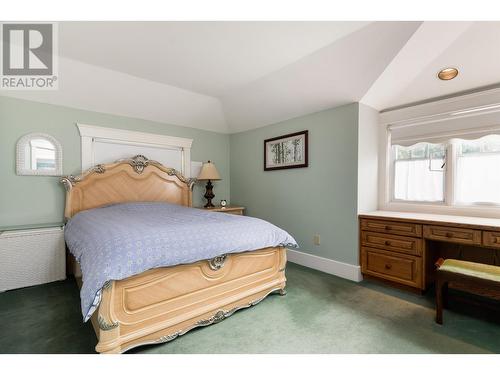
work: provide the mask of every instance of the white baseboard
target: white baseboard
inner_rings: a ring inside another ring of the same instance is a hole
[[[287,249],[287,260],[291,262],[337,276],[354,281],[359,282],[363,280],[359,266],[349,264],[310,254],[293,250]]]

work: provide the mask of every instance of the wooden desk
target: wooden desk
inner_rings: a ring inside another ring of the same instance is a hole
[[[418,291],[424,291],[434,280],[434,263],[439,257],[460,259],[489,264],[500,265],[500,219],[412,213],[381,211],[376,211],[366,214],[359,215],[360,235],[360,262],[363,275],[388,281],[401,286],[406,286]]]

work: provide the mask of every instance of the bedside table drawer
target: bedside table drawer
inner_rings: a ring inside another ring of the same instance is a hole
[[[422,258],[408,255],[399,254],[371,248],[362,247],[362,273],[407,285],[420,288],[422,283]]]
[[[243,210],[241,209],[237,210],[222,210],[218,212],[223,212],[228,214],[239,215],[243,215]]]
[[[212,208],[198,207],[201,209],[207,211],[224,213],[236,215],[244,215],[244,213],[245,207],[239,206],[227,206],[224,208],[220,207],[210,207]]]
[[[362,245],[365,246],[380,248],[385,250],[420,256],[422,255],[422,239],[419,238],[399,236],[382,233],[362,231],[361,237]]]

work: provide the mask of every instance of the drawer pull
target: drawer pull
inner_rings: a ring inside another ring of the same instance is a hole
[[[493,237],[492,243],[498,243],[498,237]]]
[[[385,269],[389,270],[393,267],[392,266],[391,264],[385,264]]]
[[[446,232],[446,237],[451,238],[453,237],[453,233],[449,232]]]
[[[390,246],[391,244],[391,242],[387,240],[386,239],[385,244],[386,246]]]
[[[391,230],[392,229],[391,226],[387,225],[385,226],[385,230]]]

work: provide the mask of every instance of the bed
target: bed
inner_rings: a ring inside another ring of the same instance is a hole
[[[91,251],[92,243],[85,243],[77,234],[87,233],[97,221],[96,216],[87,217],[87,228],[84,218],[92,214],[112,219],[109,210],[140,210],[144,212],[155,212],[160,209],[170,211],[170,221],[182,229],[182,218],[201,215],[202,210],[191,208],[193,180],[185,178],[174,169],[168,168],[141,155],[110,164],[97,165],[81,175],[61,178],[66,190],[65,216],[67,221],[66,232],[76,234],[67,239],[68,248],[77,255],[78,261],[69,253],[69,264],[81,289],[82,297],[82,314],[91,321],[98,339],[96,351],[100,353],[120,353],[141,345],[163,343],[173,340],[194,328],[220,322],[238,310],[255,305],[273,292],[285,295],[285,284],[286,246],[296,246],[295,241],[291,238],[277,240],[275,234],[266,236],[267,240],[281,243],[256,249],[254,245],[246,249],[228,244],[224,245],[231,248],[230,253],[225,250],[199,253],[198,257],[211,253],[213,257],[158,267],[158,263],[152,268],[140,272],[129,270],[130,276],[113,279],[112,275],[117,275],[112,262],[106,258],[90,267],[89,260],[98,255],[82,257],[76,249]],[[238,225],[237,216],[223,213],[209,213],[203,211],[203,215],[213,215],[201,218],[210,230],[216,230],[223,225]],[[98,289],[86,316],[83,293],[95,273],[101,280],[94,282]],[[148,229],[149,218],[129,222],[137,232]],[[115,247],[125,246],[120,241],[123,235],[115,235],[114,240],[101,240],[115,243]],[[149,231],[164,232],[161,226],[152,225]],[[105,237],[102,230],[95,238]],[[108,268],[95,269],[101,263]],[[102,279],[101,274],[110,271],[109,275]],[[112,235],[115,226],[111,225],[109,231]],[[164,217],[164,213],[157,213],[159,219]],[[249,219],[251,224],[260,219]]]

